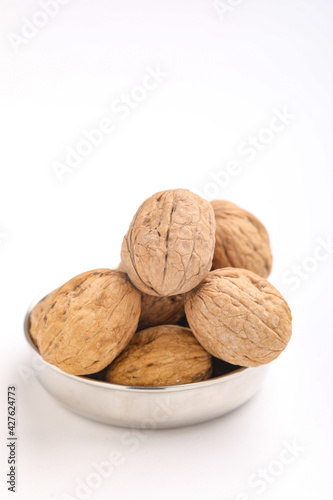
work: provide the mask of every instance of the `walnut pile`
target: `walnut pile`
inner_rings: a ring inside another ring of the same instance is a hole
[[[272,257],[268,232],[256,217],[228,201],[216,200],[211,203],[183,188],[158,192],[144,201],[137,211],[122,242],[120,267],[116,270],[98,269],[78,275],[43,298],[31,311],[29,323],[30,337],[45,361],[72,375],[88,376],[96,380],[121,385],[152,387],[192,383],[226,375],[232,371],[245,367],[254,367],[272,362],[286,347],[292,334],[292,319],[289,307],[282,295],[266,280],[272,268]]]
[[[110,366],[106,372],[106,380],[111,383],[123,385],[146,386],[163,386],[184,384],[202,381],[208,379],[212,372],[212,358],[195,339],[190,329],[175,325],[162,325],[137,332],[127,347]]]
[[[214,210],[216,222],[216,243],[213,261],[213,269],[228,267],[242,268],[247,269],[265,278],[269,276],[272,266],[272,257],[269,238],[268,234],[263,224],[253,215],[230,202],[222,200],[216,200],[211,202]]]
[[[211,269],[215,243],[215,219],[212,205],[201,197],[189,191],[181,189],[162,191],[145,200],[136,213],[124,238],[121,253],[121,269],[127,272],[133,284],[144,293],[159,296],[165,296],[181,294],[190,290],[202,281]]]
[[[72,279],[53,293],[46,301],[36,327],[37,333],[37,344],[42,357],[50,363],[71,374],[82,375],[98,372],[107,366],[126,346],[135,332],[138,324],[141,307],[141,295],[130,282],[126,274],[108,269],[100,269],[81,274]]]
[[[210,272],[206,279],[195,289],[186,294],[185,305],[185,311],[190,326],[194,334],[203,347],[214,356],[233,364],[250,367],[257,366],[271,362],[284,350],[290,339],[292,331],[291,326],[292,316],[288,305],[282,296],[268,281],[249,271],[242,269],[225,268]]]

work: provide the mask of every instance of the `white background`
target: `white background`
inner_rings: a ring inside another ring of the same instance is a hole
[[[85,481],[93,469],[92,463],[107,460],[111,451],[120,450],[126,461],[88,497],[92,499],[224,500],[332,498],[333,433],[332,428],[332,300],[333,254],[326,253],[322,262],[311,260],[319,239],[332,239],[332,118],[333,114],[332,33],[333,4],[329,0],[231,1],[228,12],[219,15],[211,0],[128,0],[106,1],[70,0],[47,24],[14,50],[13,34],[20,35],[27,19],[32,20],[40,8],[37,1],[1,0],[0,76],[1,144],[0,221],[1,309],[1,398],[0,498],[14,498],[6,491],[7,451],[5,446],[7,385],[18,385],[18,489],[15,498],[22,500],[63,499],[65,493],[74,497],[78,479]],[[269,229],[275,259],[271,282],[286,296],[294,314],[294,333],[289,347],[272,366],[264,387],[248,404],[223,418],[194,427],[148,433],[134,453],[120,442],[125,431],[86,420],[63,409],[44,391],[30,372],[30,353],[23,338],[22,321],[29,303],[41,292],[51,290],[77,274],[93,268],[117,266],[122,238],[139,203],[156,191],[183,186],[204,193],[213,188],[211,177],[236,158],[241,169],[223,188],[217,187],[217,197],[228,199],[259,216]],[[91,130],[105,117],[117,119],[116,129],[60,183],[51,165],[64,161],[67,146],[75,147],[83,138],[82,129]],[[158,65],[169,76],[123,121],[110,111],[110,104],[142,82],[148,68]],[[285,109],[295,117],[250,161],[238,151],[239,145],[265,128],[277,109]],[[248,482],[259,470],[270,468],[286,445],[295,441],[303,451],[260,492]],[[289,281],[294,265],[300,266],[304,277],[292,285]]]

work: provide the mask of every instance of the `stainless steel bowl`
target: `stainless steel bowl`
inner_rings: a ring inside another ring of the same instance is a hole
[[[144,428],[168,428],[186,426],[210,420],[223,415],[235,409],[250,399],[257,391],[261,385],[267,370],[267,365],[255,368],[240,368],[229,374],[221,376],[202,382],[173,386],[154,387],[152,388],[144,387],[122,386],[92,379],[85,376],[78,376],[67,374],[56,367],[43,360],[35,346],[29,334],[29,316],[32,309],[42,297],[39,297],[30,307],[26,315],[24,326],[25,337],[29,345],[39,362],[33,364],[36,375],[42,386],[65,407],[80,415],[105,423],[123,427]]]

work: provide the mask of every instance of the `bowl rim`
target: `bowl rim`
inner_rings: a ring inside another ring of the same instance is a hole
[[[90,385],[110,390],[115,390],[125,392],[157,393],[166,392],[175,392],[198,389],[211,386],[229,381],[232,378],[238,378],[249,372],[266,367],[266,364],[258,367],[242,367],[237,369],[230,373],[209,379],[204,381],[185,384],[162,386],[130,386],[110,383],[105,381],[96,380],[88,378],[90,375],[78,375],[70,374],[43,359],[31,337],[29,330],[29,322],[32,309],[48,294],[40,294],[29,306],[24,319],[24,336],[30,348],[33,352],[44,365],[62,376],[67,377],[79,383]]]

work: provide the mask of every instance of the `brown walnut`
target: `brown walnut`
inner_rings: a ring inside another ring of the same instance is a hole
[[[243,269],[225,268],[210,272],[206,279],[195,289],[186,294],[185,301],[185,311],[190,326],[194,334],[203,347],[214,356],[235,365],[246,366],[257,366],[268,363],[277,358],[287,345],[292,333],[292,316],[288,305],[283,297],[268,281],[249,271]]]
[[[71,374],[80,375],[95,373],[106,367],[127,345],[136,330],[140,314],[141,295],[131,284],[126,274],[121,272],[107,269],[99,269],[81,274],[77,276],[58,289],[47,303],[39,319],[37,329],[37,344],[42,357],[48,362]]]
[[[121,254],[121,269],[127,272],[133,284],[141,291],[148,294],[158,296],[165,296],[182,294],[196,286],[208,273],[211,267],[215,243],[215,223],[214,212],[211,204],[192,192],[182,189],[175,189],[158,193],[149,198],[140,206],[131,223],[123,242]]]
[[[38,323],[45,310],[49,307],[50,302],[52,302],[54,296],[58,289],[50,293],[40,300],[32,310],[30,314],[29,320],[30,322],[29,327],[29,331],[31,338],[36,346],[37,346]]]
[[[110,366],[106,372],[106,380],[111,383],[123,385],[146,386],[162,386],[183,384],[202,381],[208,379],[212,372],[212,361],[211,357],[196,340],[190,329],[174,325],[162,325],[137,332],[127,347]]]
[[[159,297],[142,293],[141,308],[141,313],[138,328],[139,331],[153,326],[169,324],[176,324],[180,318],[184,315],[184,295],[179,295]]]
[[[268,277],[271,271],[272,265],[272,256],[269,237],[264,225],[253,215],[230,202],[222,200],[216,200],[211,202],[214,210],[216,222],[216,242],[212,268],[216,269],[228,267],[242,268],[247,269],[255,273],[264,278]]]

